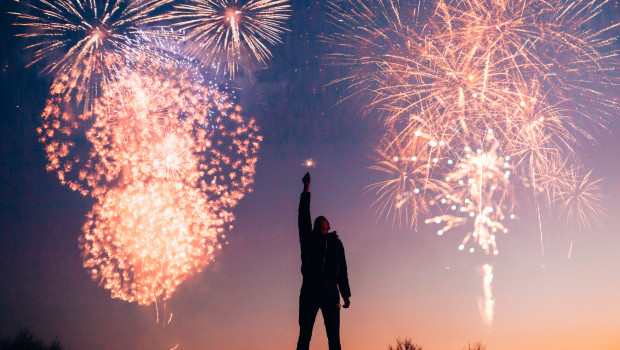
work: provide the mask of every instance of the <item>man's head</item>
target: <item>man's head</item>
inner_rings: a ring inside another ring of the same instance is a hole
[[[330,228],[329,222],[326,218],[322,216],[319,216],[315,219],[314,224],[314,231],[317,231],[322,233],[323,234],[327,234]]]

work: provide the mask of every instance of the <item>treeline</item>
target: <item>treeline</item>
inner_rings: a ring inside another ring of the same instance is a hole
[[[13,338],[3,338],[0,342],[0,350],[63,350],[60,342],[56,337],[48,346],[41,340],[32,334],[32,332],[27,328],[21,328]]]

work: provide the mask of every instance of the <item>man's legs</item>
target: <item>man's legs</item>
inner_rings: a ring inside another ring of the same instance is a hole
[[[336,297],[335,299],[332,295],[325,295],[324,299],[321,303],[321,309],[326,329],[326,333],[328,340],[329,350],[341,350],[339,331],[340,321],[340,307],[338,303],[339,301],[338,290],[335,289]],[[334,294],[333,292],[327,294]]]
[[[319,307],[320,294],[318,292],[306,287],[302,286],[299,303],[299,321],[300,331],[297,346],[297,350],[309,350],[309,346],[312,334],[313,327]]]

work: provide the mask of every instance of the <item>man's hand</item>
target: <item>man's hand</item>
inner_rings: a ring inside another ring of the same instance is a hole
[[[309,188],[311,180],[311,178],[309,172],[307,172],[302,179],[302,181],[304,185],[304,192],[309,192]]]
[[[346,297],[344,298],[342,299],[344,299],[344,303],[343,307],[345,308],[349,308],[350,304],[350,298]]]

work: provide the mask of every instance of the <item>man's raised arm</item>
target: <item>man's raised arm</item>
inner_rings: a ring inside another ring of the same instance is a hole
[[[310,182],[310,174],[306,173],[302,179],[304,186],[304,190],[301,194],[298,212],[298,224],[300,240],[300,244],[302,245],[302,250],[306,239],[309,235],[312,229],[311,223],[310,208],[310,194],[309,190]]]

